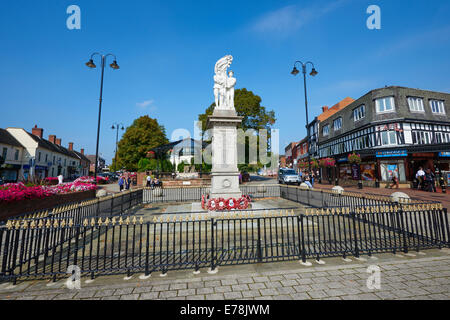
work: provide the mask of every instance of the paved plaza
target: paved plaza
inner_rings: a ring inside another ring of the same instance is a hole
[[[217,274],[209,274],[203,268],[199,274],[193,274],[192,270],[186,270],[170,272],[163,278],[159,273],[153,273],[148,279],[142,280],[137,273],[128,279],[123,276],[104,276],[97,278],[92,282],[86,283],[87,278],[81,278],[81,289],[67,289],[64,279],[54,283],[43,280],[33,280],[18,282],[15,287],[10,283],[0,284],[0,300],[59,300],[63,299],[116,300],[225,300],[314,300],[318,299],[347,300],[387,300],[412,299],[443,300],[450,299],[450,249],[441,250],[433,249],[418,253],[402,254],[380,254],[370,258],[366,256],[366,261],[360,261],[353,258],[348,263],[339,258],[326,258],[322,266],[311,260],[312,266],[304,266],[297,261],[235,266],[220,267]],[[368,271],[369,266],[379,266],[381,273],[380,288],[368,289],[367,280],[371,275]]]

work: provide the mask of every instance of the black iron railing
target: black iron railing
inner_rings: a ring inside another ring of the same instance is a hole
[[[396,200],[389,196],[378,195],[374,194],[350,192],[338,192],[331,190],[322,190],[310,189],[292,186],[288,186],[280,185],[280,197],[289,200],[294,201],[309,206],[317,208],[344,207],[349,207],[353,208],[370,206],[389,205],[394,203],[407,204],[437,204],[440,202],[413,198],[399,198]]]
[[[450,245],[447,210],[438,205],[427,205],[375,206],[352,210],[348,207],[325,210],[309,209],[303,214],[290,212],[234,215],[225,214],[215,218],[170,216],[145,222],[143,217],[130,216],[86,218],[80,223],[75,223],[70,218],[68,223],[56,217],[41,220],[39,225],[32,226],[28,220],[12,222],[0,229],[0,274],[3,279],[15,281],[19,278],[56,278],[65,275],[68,267],[74,265],[79,267],[82,274],[93,276],[110,274],[143,272],[147,275],[157,271],[164,273],[168,270],[210,268],[215,270],[216,266],[291,260],[319,259],[326,257],[371,254],[383,252],[405,252],[427,248],[440,248]]]

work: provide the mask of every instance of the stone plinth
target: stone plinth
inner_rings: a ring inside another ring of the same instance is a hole
[[[225,199],[232,197],[239,198],[242,194],[239,187],[239,171],[237,165],[237,127],[242,121],[243,117],[237,116],[235,110],[223,110],[215,108],[213,115],[208,117],[207,127],[211,130],[212,136],[212,159],[211,182],[211,198],[217,198],[221,197]]]

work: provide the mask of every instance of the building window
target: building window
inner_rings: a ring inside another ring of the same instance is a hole
[[[323,136],[328,136],[329,134],[329,125],[325,125],[322,130]]]
[[[434,113],[441,114],[445,114],[445,109],[444,102],[439,100],[430,100],[430,104],[432,112]]]
[[[16,160],[17,161],[19,157],[19,151],[17,148],[15,151],[14,160]]]
[[[365,116],[365,105],[362,105],[357,108],[353,110],[353,115],[354,121],[357,121],[363,119]]]
[[[342,118],[340,117],[336,119],[333,122],[334,131],[340,130],[342,127]]]
[[[394,98],[392,97],[387,97],[378,99],[375,100],[376,106],[376,112],[379,113],[387,112],[391,112],[395,111],[395,107]]]
[[[42,161],[41,160],[41,152],[39,152],[38,155],[38,162]]]
[[[2,157],[5,161],[6,160],[7,154],[7,149],[8,148],[4,147],[2,153]]]
[[[383,131],[381,134],[381,142],[383,146],[388,145],[397,145],[397,139],[396,132],[394,131]]]
[[[408,97],[408,102],[410,110],[410,111],[417,112],[424,112],[423,100],[422,98],[414,97]]]
[[[53,156],[53,165],[55,165],[55,156]]]
[[[48,154],[45,154],[45,161],[47,164],[48,160]]]

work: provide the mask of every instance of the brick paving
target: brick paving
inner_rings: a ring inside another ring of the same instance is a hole
[[[53,284],[43,280],[32,280],[20,282],[14,287],[9,283],[0,283],[0,300],[59,300],[63,299],[114,300],[145,300],[149,299],[188,300],[268,300],[310,300],[314,299],[339,300],[395,300],[404,299],[411,300],[420,299],[445,300],[450,299],[450,248],[441,250],[435,249],[417,253],[413,256],[382,254],[377,255],[373,258],[367,257],[367,261],[359,261],[354,259],[350,262],[345,262],[340,258],[325,258],[326,265],[319,265],[312,261],[313,265],[309,267],[301,265],[298,261],[220,267],[217,274],[209,274],[203,269],[200,274],[194,275],[191,270],[169,272],[166,278],[160,277],[158,273],[153,273],[150,278],[143,280],[136,274],[129,280],[125,280],[123,276],[103,276],[88,284],[82,277],[81,289],[69,289],[64,285],[65,280],[61,280]],[[371,265],[377,265],[381,271],[381,289],[369,289],[366,284],[369,275],[366,268]]]

